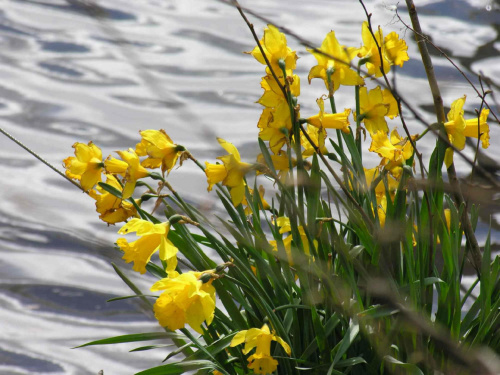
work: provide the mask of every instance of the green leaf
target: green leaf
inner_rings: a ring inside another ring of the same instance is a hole
[[[235,336],[237,332],[232,333],[232,334],[225,336],[214,342],[210,345],[206,347],[206,351],[210,353],[213,357],[214,356],[229,346],[233,337]],[[203,359],[205,359],[206,355],[205,353],[201,351],[197,351],[186,360]]]
[[[424,374],[421,369],[414,364],[408,363],[404,363],[398,360],[391,356],[386,355],[384,358],[384,360],[396,366],[401,367],[404,369],[404,373],[408,375],[424,375]]]
[[[76,347],[74,348],[79,348],[88,346],[99,345],[103,345],[123,343],[133,342],[154,340],[175,339],[185,339],[186,337],[181,334],[173,332],[152,332],[148,333],[144,333],[124,335],[93,341]]]
[[[333,360],[332,367],[335,367],[341,358],[347,351],[356,338],[359,332],[359,323],[351,321],[351,323],[344,337],[340,343],[341,346],[337,345],[338,349]]]
[[[120,199],[122,199],[122,192],[116,188],[108,184],[103,182],[99,182],[98,184],[102,189],[116,197]]]
[[[196,360],[194,361],[190,361],[178,362],[161,366],[156,367],[134,374],[137,375],[179,375],[189,371],[202,370],[218,370],[224,374],[228,374],[225,370],[220,368],[210,361],[206,360]]]

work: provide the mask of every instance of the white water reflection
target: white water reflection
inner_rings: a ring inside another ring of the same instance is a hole
[[[164,128],[177,143],[184,144],[201,160],[213,159],[219,152],[214,141],[217,134],[235,143],[249,161],[258,153],[255,143],[261,107],[253,103],[261,96],[260,80],[264,68],[243,52],[253,49],[252,37],[235,10],[218,2],[197,0],[99,1],[110,17],[106,22],[125,39],[118,45],[115,37],[77,6],[62,0],[12,1],[2,3],[0,14],[0,125],[58,167],[72,151],[72,143],[93,140],[102,147],[104,155],[136,144],[141,129]],[[126,351],[139,345],[106,346],[98,348],[68,349],[91,340],[121,334],[161,330],[155,322],[141,313],[134,300],[121,303],[104,304],[107,298],[131,294],[112,270],[110,261],[118,262],[126,269],[111,245],[116,239],[116,228],[99,223],[92,201],[2,135],[0,139],[0,320],[3,324],[0,336],[0,372],[7,374],[89,374],[104,369],[106,374],[128,374],[159,364],[166,354],[166,350],[150,351],[147,356]],[[464,71],[484,72],[499,88],[499,5],[485,0],[419,1],[422,25],[433,41],[450,54]],[[350,0],[271,1],[256,0],[242,2],[319,45],[327,32],[334,29],[341,43],[352,46],[361,45],[360,30],[364,15],[358,3]],[[433,121],[425,73],[417,59],[418,49],[407,33],[411,60],[398,73],[398,86],[428,121]],[[446,105],[467,93],[466,111],[472,116],[479,103],[474,92],[444,58],[432,52]],[[206,193],[206,179],[192,164],[187,164],[170,174],[171,183],[191,200],[203,205],[215,199]],[[289,37],[289,45],[299,51],[298,72],[302,79],[301,102],[303,114],[317,113],[315,99],[324,92],[324,84],[317,80],[307,85],[307,73],[316,60]],[[377,26],[403,33],[403,27],[395,21],[391,6],[394,1],[365,1]],[[352,89],[341,88],[336,102],[339,108],[352,106]],[[144,291],[148,289],[151,281],[131,274]],[[498,163],[499,159],[493,143],[484,153]],[[499,127],[491,122],[491,140],[500,138]],[[457,158],[459,173],[468,174],[469,167]],[[422,143],[421,151],[428,154],[435,142]],[[411,122],[411,131],[422,132],[422,126]],[[366,152],[365,159],[374,165],[378,161]],[[485,237],[486,225],[481,223],[481,240]],[[260,35],[263,24],[253,20]]]

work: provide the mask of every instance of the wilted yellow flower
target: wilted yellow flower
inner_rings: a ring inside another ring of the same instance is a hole
[[[345,46],[340,45],[336,38],[334,31],[330,31],[327,35],[319,49],[325,53],[336,58],[337,60],[332,59],[311,49],[307,49],[317,60],[318,64],[311,69],[308,76],[309,84],[313,78],[320,78],[324,80],[327,89],[329,90],[327,74],[330,70],[333,93],[338,89],[340,85],[362,85],[364,82],[362,78],[356,72],[351,69],[349,64],[353,57],[346,50]]]
[[[163,129],[159,130],[150,130],[140,131],[142,139],[141,142],[136,145],[136,152],[138,156],[147,156],[149,157],[141,162],[142,166],[146,168],[156,168],[161,167],[163,173],[168,172],[174,167],[179,156],[184,150],[184,148],[173,143],[173,142]]]
[[[81,185],[84,190],[88,191],[94,187],[96,183],[101,182],[101,172],[104,166],[102,159],[102,151],[90,141],[88,145],[76,142],[72,146],[75,150],[75,157],[69,157],[63,160],[66,171],[66,175],[70,178],[80,180]]]
[[[170,223],[166,222],[158,224],[154,224],[145,220],[133,218],[118,231],[119,234],[127,234],[132,232],[136,232],[139,239],[130,243],[124,238],[120,238],[116,241],[118,246],[124,253],[123,259],[128,263],[133,262],[133,269],[141,274],[145,273],[147,264],[150,260],[151,256],[159,249],[159,256],[161,260],[167,261],[167,273],[175,271],[177,264],[177,254],[178,250],[167,237],[170,229]]]
[[[261,329],[255,328],[238,332],[233,338],[230,345],[232,347],[245,343],[243,351],[244,354],[248,354],[251,350],[255,348],[255,353],[248,358],[249,363],[248,367],[253,370],[256,374],[272,374],[277,368],[278,362],[271,357],[270,352],[271,341],[277,341],[289,356],[291,352],[290,346],[281,338],[274,333],[271,333],[267,324],[264,324]]]
[[[296,64],[297,56],[295,51],[293,51],[288,47],[285,35],[278,30],[275,26],[268,24],[268,27],[264,29],[264,37],[259,41],[265,54],[270,63],[272,68],[277,76],[282,76],[282,71],[279,65],[279,59],[284,61],[286,71],[296,69]],[[250,53],[257,61],[264,65],[267,65],[258,45]]]
[[[220,138],[217,138],[219,143],[229,154],[216,158],[223,162],[223,165],[213,164],[205,162],[206,166],[205,172],[207,177],[208,187],[208,191],[211,191],[213,185],[220,182],[224,185],[230,188],[231,199],[234,206],[238,206],[243,200],[245,196],[245,188],[246,184],[244,180],[244,175],[252,168],[252,164],[241,162],[241,157],[236,147],[232,144]]]
[[[123,200],[106,191],[99,186],[98,185],[97,190],[92,190],[88,194],[96,200],[96,211],[101,214],[99,218],[105,222],[111,224],[113,224],[124,221],[130,217],[135,216],[137,212],[133,204]],[[114,175],[108,174],[106,177],[106,183],[120,191],[122,191],[122,187]],[[102,194],[97,194],[97,192]]]
[[[385,101],[380,85],[374,89],[368,91],[366,87],[361,87],[359,91],[360,105],[360,113],[366,128],[371,135],[379,131],[388,132],[388,128],[385,116],[389,114],[390,104]]]
[[[154,308],[155,316],[161,326],[166,327],[171,330],[182,329],[187,324],[194,330],[200,334],[204,333],[201,326],[204,321],[209,326],[213,320],[215,308],[215,289],[212,284],[213,279],[209,275],[213,275],[213,271],[197,272],[190,271],[173,277],[165,278],[155,283],[150,290],[155,291],[164,290],[155,303]],[[204,280],[204,275],[208,275],[210,280]]]
[[[124,176],[125,184],[123,191],[123,200],[131,197],[134,191],[137,180],[149,176],[150,172],[145,169],[141,164],[138,156],[132,148],[127,151],[116,151],[122,160],[119,160],[115,158],[109,158],[104,162],[107,173],[118,174]]]
[[[350,109],[346,109],[342,112],[334,114],[325,114],[324,109],[324,100],[322,96],[316,101],[319,108],[319,113],[306,119],[307,123],[317,127],[321,127],[329,129],[338,129],[347,134],[350,133],[348,117],[351,111]]]
[[[382,77],[381,65],[383,64],[384,73],[388,73],[391,65],[398,65],[402,67],[404,62],[410,60],[406,51],[408,48],[404,40],[400,39],[397,33],[392,32],[383,39],[382,29],[380,27],[372,32],[376,38],[374,39],[368,27],[368,22],[364,21],[362,27],[362,35],[363,45],[358,52],[358,57],[366,60],[366,64],[369,76]],[[382,49],[382,64],[381,62],[380,55],[377,45]]]
[[[258,189],[258,191],[262,205],[264,210],[268,210],[272,208],[264,198],[265,190],[264,188],[261,184]],[[246,216],[252,214],[252,208],[248,203],[246,197],[245,197],[242,202],[243,205],[246,206],[244,211]],[[254,191],[253,189],[249,189],[250,193],[253,197]]]

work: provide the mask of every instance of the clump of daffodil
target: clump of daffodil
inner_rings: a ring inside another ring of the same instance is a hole
[[[141,164],[139,157],[133,149],[129,149],[128,151],[116,151],[122,160],[110,157],[104,162],[107,173],[124,175],[125,185],[123,189],[123,193],[122,198],[125,199],[131,197],[135,189],[137,180],[149,176],[150,172],[145,169]]]
[[[402,138],[399,134],[396,129],[393,129],[389,138],[387,133],[381,131],[371,134],[372,142],[369,151],[376,152],[382,159],[380,165],[383,166],[393,174],[397,179],[402,174],[402,167],[408,159],[410,159],[413,154],[413,148],[411,143],[406,137]],[[412,137],[413,141],[416,141],[417,135]]]
[[[79,180],[84,191],[90,191],[97,183],[101,181],[101,172],[104,166],[102,159],[102,153],[99,147],[90,142],[87,145],[82,143],[76,142],[72,146],[75,150],[75,157],[67,157],[63,162],[66,170],[66,174],[69,178]]]
[[[150,168],[154,169],[160,167],[163,173],[169,173],[175,165],[180,154],[185,151],[184,147],[173,143],[172,139],[171,139],[162,128],[161,130],[150,130],[140,131],[141,137],[142,137],[141,142],[136,145],[136,154],[139,156],[149,156],[141,162],[141,165],[146,168]]]
[[[402,67],[404,62],[409,60],[407,52],[408,48],[404,40],[400,39],[397,33],[392,32],[383,39],[383,33],[381,27],[371,33],[369,29],[369,25],[366,20],[362,26],[362,35],[363,45],[358,51],[358,55],[363,63],[365,61],[369,76],[381,77],[384,73],[388,73],[391,65],[398,65]],[[382,62],[380,56],[379,47],[382,49]],[[382,65],[383,73],[381,69]]]
[[[282,338],[271,332],[266,323],[260,329],[256,328],[252,328],[248,330],[244,330],[237,333],[233,338],[230,345],[232,347],[245,343],[243,351],[244,354],[248,354],[251,350],[255,348],[255,353],[248,358],[249,363],[248,368],[252,370],[257,374],[272,374],[277,368],[278,363],[271,355],[271,341],[277,341],[289,356],[291,353],[291,348]]]
[[[306,119],[307,123],[317,127],[322,127],[328,129],[338,129],[347,134],[351,133],[350,132],[348,116],[350,115],[351,109],[346,109],[342,112],[333,114],[325,114],[324,107],[324,99],[325,98],[321,97],[316,100],[319,108],[319,113]]]
[[[294,265],[292,254],[292,243],[293,237],[291,233],[284,239],[283,238],[283,243],[287,256],[288,263],[292,266]],[[277,226],[280,228],[279,231],[280,234],[291,232],[291,228],[290,219],[287,217],[279,217],[276,221]],[[310,257],[310,247],[308,239],[303,226],[299,226],[298,229],[303,247],[305,255]],[[273,240],[268,243],[273,247],[273,251],[277,252],[278,248],[277,241]],[[314,246],[317,246],[316,240],[314,240]]]
[[[311,49],[307,49],[316,59],[319,64],[311,68],[308,76],[309,84],[313,78],[319,78],[323,79],[327,90],[333,92],[337,91],[340,85],[361,85],[365,82],[358,74],[350,68],[350,63],[353,57],[352,49],[347,49],[337,41],[334,31],[330,31],[320,46],[319,50],[335,58],[335,60],[321,53]],[[330,76],[331,86],[329,88],[329,83],[328,75]]]
[[[273,70],[279,77],[283,74],[280,66],[280,61],[287,71],[295,69],[297,57],[296,52],[287,46],[287,41],[285,35],[278,30],[275,26],[268,24],[267,28],[264,29],[264,35],[260,42],[262,49],[270,63]],[[260,49],[257,45],[250,53],[257,61],[266,66],[266,62]],[[265,69],[270,73],[268,67]]]
[[[463,150],[465,146],[465,141],[466,137],[480,138],[483,148],[489,148],[489,126],[486,121],[489,114],[489,109],[483,109],[480,114],[479,118],[465,120],[463,107],[466,100],[465,94],[463,97],[456,100],[451,104],[451,109],[447,115],[448,121],[444,124],[450,143],[459,150]],[[454,151],[451,147],[446,149],[444,162],[447,168],[449,168],[453,162],[453,157]]]
[[[100,214],[99,218],[109,224],[113,224],[125,221],[129,218],[138,214],[133,204],[117,197],[103,189],[103,188],[99,186],[94,190],[89,191],[89,195],[96,200],[96,211]],[[110,174],[106,174],[106,183],[119,191],[122,191],[122,187],[116,177]]]
[[[359,91],[360,111],[360,115],[365,126],[369,133],[373,134],[378,131],[382,131],[388,133],[389,131],[385,116],[391,117],[391,119],[398,115],[397,103],[389,90],[382,90],[379,85],[374,89],[368,91],[366,87],[361,87]]]
[[[205,161],[206,167],[205,172],[207,177],[208,187],[208,191],[211,191],[214,184],[221,182],[225,186],[229,187],[232,202],[236,207],[242,202],[245,196],[245,189],[246,183],[244,179],[245,174],[252,168],[252,164],[243,162],[237,149],[234,145],[218,137],[219,144],[228,152],[228,155],[221,156],[217,158],[223,162],[223,164],[212,164]]]
[[[187,324],[194,330],[200,334],[204,334],[201,326],[204,321],[209,326],[213,320],[215,308],[215,289],[212,284],[213,279],[217,277],[213,271],[198,272],[190,271],[179,275],[174,274],[157,282],[151,287],[151,291],[163,291],[154,304],[154,313],[161,326],[166,327],[171,330],[182,329]]]
[[[146,272],[146,266],[153,254],[158,250],[160,259],[167,262],[166,273],[175,272],[177,265],[177,256],[178,248],[167,238],[170,228],[170,222],[166,222],[155,224],[145,220],[133,218],[118,231],[119,234],[126,234],[134,232],[141,238],[133,242],[129,242],[124,238],[119,238],[116,242],[118,246],[124,253],[123,259],[128,263],[133,262],[133,270],[143,274]]]

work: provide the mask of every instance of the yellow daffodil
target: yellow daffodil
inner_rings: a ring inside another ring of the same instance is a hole
[[[451,104],[451,108],[447,116],[448,120],[444,125],[450,142],[452,144],[459,150],[463,150],[465,146],[465,141],[466,137],[480,138],[483,148],[489,147],[489,127],[486,121],[489,113],[489,109],[483,109],[480,114],[479,118],[465,120],[463,107],[466,100],[465,94],[463,97],[456,100]],[[447,168],[449,168],[453,162],[453,157],[454,151],[451,147],[446,149],[444,162]]]
[[[385,223],[387,204],[386,186],[381,178],[375,187],[375,195],[377,203],[377,210],[379,218],[380,227],[384,227]],[[364,168],[366,183],[368,188],[370,189],[372,182],[380,176],[380,170],[379,166],[374,168],[368,169]],[[387,181],[387,187],[389,195],[393,201],[397,189],[399,185],[399,180],[390,176],[391,175],[386,175]]]
[[[230,345],[232,347],[245,343],[244,349],[242,350],[244,354],[248,354],[251,350],[255,348],[255,353],[248,358],[249,363],[248,367],[253,370],[257,374],[272,374],[277,368],[278,362],[272,358],[270,354],[271,346],[271,341],[277,341],[289,356],[291,352],[290,346],[281,338],[274,333],[271,333],[267,324],[264,324],[261,329],[255,328],[238,332],[233,338]]]
[[[164,291],[157,300],[154,306],[154,313],[161,326],[166,327],[171,330],[182,329],[187,324],[194,330],[200,334],[204,333],[201,326],[204,321],[209,326],[213,320],[215,308],[215,289],[212,284],[213,280],[209,275],[213,275],[213,271],[197,272],[190,271],[173,277],[165,278],[155,283],[150,290],[155,291]],[[209,276],[209,280],[204,279],[205,275]]]
[[[100,186],[95,190],[90,190],[89,195],[96,200],[96,211],[101,214],[98,218],[109,224],[113,224],[124,221],[130,217],[135,216],[137,212],[132,203],[120,199],[104,190]],[[110,174],[106,175],[106,183],[112,186],[122,192],[122,187],[116,177]],[[97,194],[98,191],[101,194]]]
[[[335,60],[311,49],[307,49],[316,59],[318,64],[311,69],[308,76],[309,84],[313,78],[320,78],[324,80],[327,90],[330,90],[327,77],[327,72],[331,72],[332,92],[334,92],[338,89],[340,85],[362,85],[364,82],[362,78],[354,71],[350,67],[350,63],[353,57],[346,50],[345,46],[340,45],[336,38],[334,31],[330,31],[327,35],[322,44],[319,50],[327,54],[336,58]]]
[[[280,179],[284,178],[288,172],[290,165],[290,163],[287,155],[285,151],[281,151],[275,155],[270,155],[273,166],[275,171],[277,172]],[[259,154],[257,157],[257,163],[267,165],[263,155]],[[297,162],[295,158],[292,158],[292,167],[296,166]],[[261,173],[258,169],[256,174],[262,174]]]
[[[76,142],[72,146],[75,150],[75,157],[69,157],[63,160],[66,171],[66,175],[70,178],[75,179],[80,181],[83,190],[88,191],[92,189],[96,184],[101,181],[101,172],[104,166],[102,159],[102,151],[90,141],[88,145]]]
[[[322,96],[316,101],[319,108],[319,113],[306,119],[307,123],[317,127],[322,127],[328,129],[338,129],[347,134],[350,133],[348,117],[351,111],[350,109],[346,109],[342,112],[334,114],[325,114],[324,107],[324,100]]]
[[[268,24],[268,27],[264,29],[264,35],[260,42],[263,50],[272,68],[276,75],[280,76],[283,74],[279,64],[280,59],[284,62],[286,71],[296,69],[296,64],[297,56],[295,51],[293,51],[288,47],[285,35],[278,30],[275,26]],[[250,53],[257,61],[266,66],[266,63],[259,46],[256,46]]]
[[[136,145],[136,154],[139,156],[147,156],[149,157],[141,162],[143,167],[155,169],[161,166],[162,172],[165,173],[165,172],[169,173],[173,167],[174,167],[179,156],[184,150],[184,148],[173,143],[173,142],[163,129],[159,130],[150,130],[140,131],[142,139],[140,143]]]
[[[402,66],[405,61],[410,60],[406,51],[408,48],[404,40],[400,39],[398,35],[394,32],[388,34],[384,40],[382,30],[380,27],[372,33],[370,32],[367,21],[365,21],[362,26],[362,35],[363,45],[358,52],[358,57],[359,57],[366,61],[366,68],[367,66],[369,76],[381,77],[382,75],[381,65],[383,68],[384,73],[388,73],[391,65],[397,65]],[[382,51],[382,60],[381,62],[380,53],[378,47],[380,47]]]
[[[118,246],[124,253],[123,259],[128,263],[134,262],[133,269],[141,274],[145,273],[147,264],[154,253],[159,249],[159,256],[161,260],[167,261],[167,272],[174,272],[177,266],[177,254],[178,250],[167,237],[170,229],[170,222],[156,224],[137,218],[132,219],[117,232],[120,234],[127,234],[132,232],[136,232],[139,239],[130,243],[124,238],[120,238],[116,241]]]
[[[125,185],[123,191],[123,200],[131,197],[134,191],[137,180],[149,176],[150,172],[148,171],[141,165],[139,157],[133,149],[129,149],[128,151],[116,151],[122,160],[119,160],[115,158],[109,158],[104,162],[107,173],[124,175]]]
[[[314,144],[318,147],[323,155],[328,154],[328,150],[326,148],[325,144],[325,140],[327,136],[326,130],[322,127],[318,128],[318,127],[312,125],[308,125],[306,131],[309,136]],[[305,150],[302,153],[303,158],[307,158],[311,156],[315,153],[315,149],[309,141],[304,134],[301,134],[301,143]]]
[[[275,108],[283,104],[288,107],[287,99],[284,97],[283,93],[278,84],[272,75],[267,75],[262,78],[261,86],[264,90],[264,93],[258,101],[258,103],[268,108]],[[288,77],[288,81],[290,84],[290,91],[292,95],[296,97],[300,95],[300,80],[299,76],[295,75]],[[283,84],[283,79],[280,79],[282,86]]]
[[[291,124],[290,117],[290,112],[287,106],[286,111],[281,111],[277,112],[275,108],[265,108],[262,113],[257,126],[260,129],[259,136],[263,141],[268,141],[270,149],[274,154],[278,154],[287,140],[287,134],[289,133],[289,129],[284,126],[279,126],[279,124]]]
[[[261,184],[258,189],[258,191],[262,205],[264,210],[268,210],[272,208],[264,198],[265,190],[264,188]],[[244,211],[246,215],[251,215],[252,213],[252,208],[248,203],[246,197],[245,197],[242,202],[243,205],[246,206]],[[249,189],[250,193],[253,197],[254,191],[253,189]]]
[[[413,154],[413,148],[410,141],[406,137],[402,138],[399,134],[396,129],[393,129],[389,138],[386,132],[378,131],[371,135],[372,141],[369,151],[378,153],[382,160],[380,164],[382,166],[389,170],[394,177],[398,178],[402,172],[402,167],[405,163]],[[418,135],[411,137],[415,141]]]
[[[292,267],[294,264],[292,253],[292,242],[293,238],[292,234],[290,234],[283,240],[283,244],[287,255],[288,262]],[[285,217],[279,217],[276,221],[276,223],[280,229],[279,232],[281,234],[291,232],[291,227],[289,218]],[[304,250],[305,255],[310,256],[310,247],[308,239],[303,226],[299,226],[298,229],[301,239]],[[271,240],[273,241],[269,241],[270,245],[273,247],[273,251],[277,252],[278,250],[277,241]],[[317,246],[316,240],[314,240],[314,246]]]
[[[368,91],[366,87],[361,87],[359,91],[360,105],[360,113],[366,128],[371,135],[379,131],[388,132],[388,128],[385,116],[389,114],[390,104],[385,101],[381,88],[379,86],[374,89]]]
[[[222,166],[218,164],[213,164],[206,162],[206,167],[205,172],[207,177],[208,187],[208,191],[211,191],[214,184],[221,182],[225,186],[229,187],[232,202],[236,207],[242,202],[245,196],[245,188],[246,184],[244,180],[244,175],[252,168],[252,164],[242,162],[240,155],[236,147],[232,144],[218,137],[219,144],[228,152],[228,155],[221,156],[217,158],[223,162]]]

